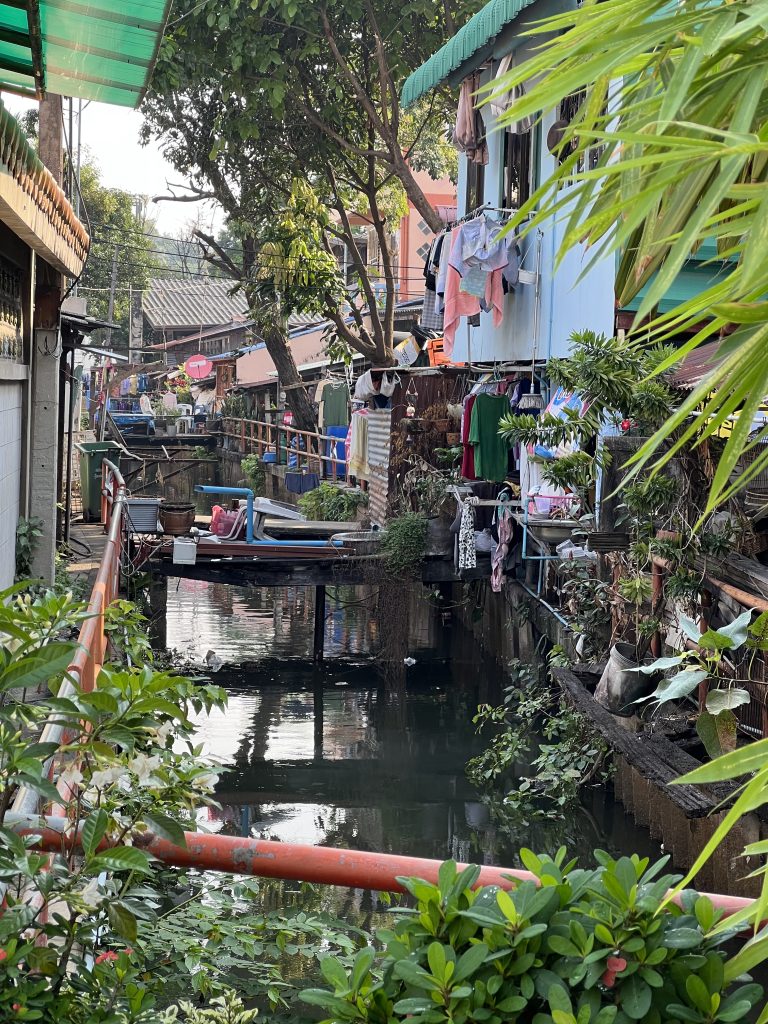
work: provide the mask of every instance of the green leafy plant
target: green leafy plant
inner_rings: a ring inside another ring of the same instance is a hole
[[[21,579],[30,575],[32,563],[39,539],[43,534],[43,521],[37,517],[24,518],[20,516],[16,528],[16,578]]]
[[[704,706],[697,719],[697,731],[711,758],[735,748],[737,721],[734,710],[750,702],[751,694],[738,683],[749,683],[757,654],[768,652],[768,612],[763,613],[752,623],[752,612],[747,610],[729,624],[716,629],[708,628],[702,632],[694,622],[684,615],[678,617],[680,629],[692,646],[675,655],[660,658],[639,670],[648,673],[676,669],[675,674],[662,680],[652,694],[642,700],[653,700],[659,705],[672,701],[683,701],[705,685],[706,691]],[[734,653],[742,649],[747,653],[746,660],[736,661],[736,671],[726,669],[726,657],[734,662]]]
[[[118,1024],[150,1020],[158,989],[146,975],[133,948],[141,922],[151,921],[159,904],[158,891],[152,887],[157,865],[139,843],[147,829],[181,846],[197,807],[209,803],[217,777],[216,766],[203,760],[191,741],[195,729],[190,716],[224,703],[223,691],[141,665],[130,668],[104,665],[97,689],[86,693],[67,673],[78,646],[71,637],[89,613],[68,594],[31,593],[26,580],[0,594],[0,875],[4,888],[4,906],[0,921],[0,1018],[81,1024],[110,1020]],[[22,787],[49,802],[66,802],[70,825],[53,855],[37,851],[35,835],[18,835],[8,814],[15,795]],[[61,740],[38,742],[35,737],[50,718],[63,730]],[[25,704],[24,691],[46,685],[52,695]],[[124,606],[112,616],[127,618],[129,609]],[[49,779],[50,766],[62,793]],[[174,749],[173,740],[185,741],[183,749]]]
[[[302,495],[298,500],[298,508],[311,520],[338,522],[354,521],[359,510],[367,505],[368,498],[365,492],[328,483],[323,481],[318,487]]]
[[[266,472],[263,464],[259,456],[255,453],[246,456],[241,459],[241,469],[244,474],[248,485],[253,491],[255,495],[262,496],[265,494],[266,482]]]
[[[192,449],[191,456],[193,458],[202,461],[216,461],[216,453],[202,445],[197,445]]]
[[[504,785],[503,798],[496,804],[497,816],[502,820],[510,815],[517,821],[563,814],[585,785],[605,782],[609,774],[607,763],[608,747],[586,717],[568,706],[561,706],[556,693],[533,667],[514,661],[508,667],[514,681],[504,690],[504,703],[496,707],[486,704],[479,706],[473,721],[481,731],[489,727],[497,730],[488,748],[467,763],[467,775],[472,783],[482,789]],[[514,785],[508,786],[515,768],[530,752],[533,740],[532,727],[538,726],[546,742],[538,744],[535,755],[529,759],[534,774],[514,778]]]
[[[389,574],[395,577],[414,577],[418,572],[426,552],[427,520],[419,513],[407,511],[391,518],[388,522],[382,538],[381,551]]]
[[[400,879],[416,905],[396,912],[396,925],[379,931],[375,945],[361,949],[351,970],[330,956],[322,965],[327,987],[305,990],[301,998],[324,1011],[330,1024],[354,1021],[387,1024],[410,1020],[417,1024],[599,1024],[738,1021],[762,998],[761,985],[740,982],[747,965],[738,970],[738,954],[730,961],[722,948],[725,935],[709,936],[720,917],[706,897],[684,892],[680,906],[668,905],[660,912],[666,892],[678,879],[663,873],[667,857],[653,865],[637,856],[614,859],[602,851],[595,851],[595,867],[580,870],[561,848],[553,859],[522,849],[519,857],[534,879],[516,883],[508,893],[494,886],[475,888],[481,869],[471,865],[459,873],[455,861],[442,864],[436,885],[417,878]]]

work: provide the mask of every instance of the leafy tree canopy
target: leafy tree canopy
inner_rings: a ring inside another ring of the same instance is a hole
[[[166,266],[166,258],[154,251],[156,247],[148,236],[154,229],[153,223],[145,218],[135,197],[123,190],[106,188],[102,183],[100,172],[94,162],[82,165],[80,186],[91,234],[91,246],[88,260],[79,285],[80,292],[87,299],[89,314],[107,320],[113,260],[117,252],[117,273],[113,319],[120,327],[112,333],[112,343],[122,346],[128,346],[131,291],[140,292],[148,286],[149,279]]]

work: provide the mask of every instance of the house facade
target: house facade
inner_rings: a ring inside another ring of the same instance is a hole
[[[520,363],[567,355],[571,332],[587,328],[610,335],[614,330],[614,288],[615,266],[613,257],[605,257],[584,273],[589,258],[584,251],[571,250],[556,267],[564,223],[553,219],[521,241],[521,280],[504,298],[503,321],[494,327],[491,313],[480,312],[479,318],[462,320],[456,335],[452,358],[455,362]],[[489,83],[512,62],[521,62],[543,38],[524,35],[533,24],[575,6],[578,0],[492,0],[447,43],[407,79],[400,99],[406,108],[445,84],[457,90],[473,75],[473,91]],[[547,146],[557,122],[569,119],[567,105],[545,112],[539,124],[500,128],[495,110],[488,104],[478,107],[487,148],[487,163],[477,163],[460,153],[458,192],[458,218],[486,205],[490,217],[507,220],[506,210],[519,208],[554,168],[556,158]]]

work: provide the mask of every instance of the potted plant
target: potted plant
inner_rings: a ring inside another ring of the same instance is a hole
[[[702,632],[694,621],[683,615],[678,617],[682,637],[688,641],[678,653],[658,659],[640,669],[641,673],[665,673],[676,670],[672,676],[664,675],[652,693],[640,699],[655,701],[657,706],[672,701],[686,701],[695,694],[698,708],[696,730],[710,758],[735,749],[737,721],[734,709],[750,703],[751,695],[741,684],[750,682],[757,652],[768,652],[768,612],[764,612],[752,623],[752,611],[746,610],[729,624],[718,629],[708,628]],[[732,669],[727,666],[726,657],[732,664]]]
[[[181,415],[181,411],[177,408],[176,408],[166,410],[166,432],[169,437],[175,437],[177,432],[177,422]]]

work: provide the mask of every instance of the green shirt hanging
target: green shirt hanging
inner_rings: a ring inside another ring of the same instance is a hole
[[[343,382],[338,384],[334,383],[327,383],[322,393],[323,411],[323,427],[338,426],[345,426],[349,424],[349,390],[347,384]]]
[[[469,440],[474,446],[474,465],[476,477],[484,480],[500,482],[506,479],[508,468],[508,442],[498,435],[499,419],[510,411],[509,401],[506,396],[481,393],[475,400],[471,413]]]

